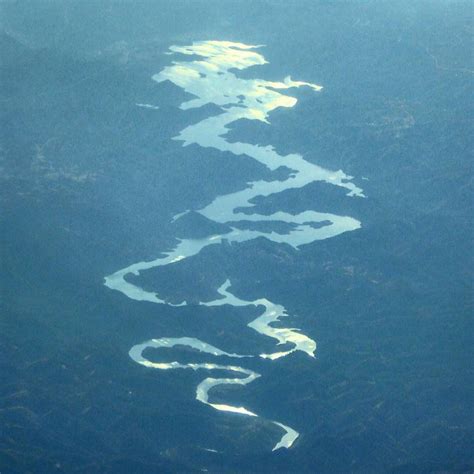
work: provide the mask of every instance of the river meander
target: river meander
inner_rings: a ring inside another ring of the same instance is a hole
[[[169,304],[158,293],[145,290],[127,280],[127,276],[160,266],[177,265],[183,260],[198,254],[206,247],[226,242],[245,242],[262,236],[276,243],[286,243],[297,249],[301,245],[328,238],[360,228],[361,222],[351,217],[309,210],[296,214],[278,212],[268,215],[259,214],[253,207],[252,200],[288,190],[300,188],[318,180],[344,189],[349,197],[364,197],[363,192],[343,170],[331,171],[310,163],[298,154],[280,155],[273,147],[228,141],[226,137],[230,125],[238,120],[256,120],[269,124],[269,113],[278,108],[295,106],[297,99],[283,93],[286,89],[307,87],[317,92],[323,88],[319,85],[293,80],[288,76],[281,82],[239,78],[236,71],[265,64],[265,59],[257,50],[261,47],[224,41],[201,41],[188,46],[172,46],[169,53],[177,59],[152,78],[157,82],[169,81],[196,97],[180,105],[183,110],[214,104],[221,108],[221,113],[187,126],[173,139],[182,141],[184,147],[191,144],[232,153],[237,156],[245,155],[261,163],[272,171],[284,166],[292,171],[284,181],[253,181],[240,191],[217,197],[203,209],[191,209],[214,222],[226,224],[230,231],[224,234],[211,236],[203,239],[182,239],[173,250],[154,260],[134,263],[106,277],[105,285],[136,301],[146,301],[159,304]],[[244,367],[246,358],[258,357],[274,361],[298,351],[314,357],[317,343],[298,329],[281,326],[285,318],[292,319],[284,307],[263,297],[256,300],[244,300],[230,293],[231,282],[227,279],[218,289],[219,299],[199,303],[205,306],[231,305],[244,307],[252,305],[261,308],[261,314],[247,325],[259,333],[275,340],[276,349],[269,353],[240,354],[230,353],[192,337],[183,337],[151,339],[133,346],[129,352],[130,357],[137,363],[149,368],[164,370],[188,369],[206,371],[225,370],[230,374],[228,378],[205,378],[196,388],[196,399],[217,410],[249,416],[259,416],[248,407],[212,403],[212,387],[230,384],[247,385],[262,375]],[[146,348],[170,348],[175,346],[187,346],[217,358],[224,356],[236,359],[237,365],[207,363],[153,362],[142,356]],[[237,223],[248,222],[275,222],[292,224],[287,233],[267,232],[237,227]],[[290,448],[300,433],[279,421],[269,420],[282,429],[282,436],[272,449]],[[174,217],[175,221],[182,218],[189,210]],[[285,351],[278,350],[278,346],[291,347]],[[172,306],[186,306],[186,300]]]

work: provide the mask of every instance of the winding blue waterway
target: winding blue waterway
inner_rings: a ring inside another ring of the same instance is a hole
[[[285,95],[282,90],[307,86],[316,92],[323,88],[319,85],[293,80],[289,77],[280,82],[240,78],[232,71],[265,64],[266,60],[257,50],[259,46],[223,41],[203,41],[187,46],[171,46],[169,54],[180,54],[179,59],[153,77],[156,82],[170,81],[196,97],[180,106],[184,110],[214,104],[221,108],[221,113],[204,119],[183,129],[174,139],[182,141],[184,146],[192,144],[253,158],[271,170],[284,166],[293,171],[285,181],[252,181],[241,191],[217,197],[209,205],[196,211],[214,222],[226,224],[232,231],[202,239],[181,239],[175,249],[152,261],[135,263],[106,277],[105,285],[111,289],[119,291],[132,300],[168,304],[156,293],[145,290],[127,281],[126,277],[155,267],[173,265],[197,254],[207,246],[221,244],[224,240],[230,242],[243,242],[263,236],[276,243],[285,243],[296,247],[358,229],[361,224],[355,218],[310,210],[294,215],[283,211],[268,215],[257,214],[251,201],[258,196],[267,196],[290,189],[300,188],[313,182],[320,181],[346,189],[349,197],[364,197],[363,191],[342,170],[331,171],[310,163],[299,154],[280,155],[271,147],[228,141],[226,137],[230,125],[240,119],[261,121],[269,124],[269,113],[278,108],[294,106],[298,99]],[[211,388],[220,385],[234,384],[247,385],[261,375],[239,365],[224,365],[209,363],[152,362],[142,355],[146,348],[172,348],[176,346],[187,346],[216,357],[224,356],[244,360],[249,357],[259,357],[275,361],[299,350],[314,358],[317,343],[298,329],[273,326],[289,315],[283,306],[263,298],[248,301],[238,298],[229,291],[231,282],[227,279],[218,290],[220,299],[199,303],[206,306],[230,305],[235,306],[258,306],[263,312],[247,325],[259,333],[274,339],[277,345],[290,344],[289,350],[248,355],[232,354],[192,337],[150,339],[132,347],[129,354],[134,361],[146,367],[163,370],[189,369],[210,371],[223,369],[233,373],[235,377],[223,378],[206,377],[196,388],[196,399],[218,410],[253,416],[258,416],[246,407],[212,403]],[[240,221],[276,221],[292,224],[289,234],[239,229],[234,225]],[[278,421],[271,421],[285,431],[273,449],[290,448],[299,435],[298,431]],[[141,107],[158,108],[149,104],[136,104]],[[173,306],[187,305],[186,300]],[[179,220],[187,211],[173,218]],[[236,210],[245,209],[245,213]]]

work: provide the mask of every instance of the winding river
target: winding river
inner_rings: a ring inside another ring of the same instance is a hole
[[[243,242],[263,236],[276,243],[285,243],[297,248],[302,245],[358,229],[361,225],[359,221],[350,217],[308,210],[295,215],[283,211],[264,216],[258,213],[251,202],[253,198],[270,195],[294,188],[300,188],[318,180],[344,189],[350,197],[364,197],[363,191],[342,171],[331,171],[310,163],[297,154],[281,155],[271,146],[264,146],[228,141],[226,137],[230,125],[239,119],[256,120],[269,124],[269,113],[278,108],[294,106],[298,100],[283,93],[286,89],[307,87],[317,92],[323,88],[319,85],[293,80],[289,77],[280,82],[240,78],[233,72],[266,63],[264,58],[257,50],[261,47],[225,41],[201,41],[188,46],[171,46],[169,53],[179,58],[152,78],[156,82],[170,81],[195,97],[179,106],[184,110],[215,103],[222,112],[185,128],[174,139],[183,142],[183,147],[192,144],[250,157],[272,170],[284,166],[293,171],[284,181],[256,181],[249,183],[244,190],[217,197],[205,207],[194,211],[215,222],[226,224],[231,230],[224,234],[202,239],[182,239],[173,250],[154,260],[135,263],[106,277],[105,286],[137,301],[145,301],[160,304],[169,304],[156,293],[145,290],[129,282],[126,277],[155,267],[179,264],[183,260],[196,255],[207,246],[221,244],[224,240],[230,242]],[[228,371],[228,378],[207,377],[197,386],[195,399],[217,410],[251,416],[258,416],[246,407],[212,403],[212,388],[220,385],[237,384],[246,386],[261,375],[244,367],[246,358],[257,357],[272,360],[290,356],[293,352],[302,351],[312,358],[316,352],[316,342],[296,328],[275,327],[274,323],[279,322],[288,315],[284,307],[265,298],[249,301],[238,298],[229,291],[232,282],[226,280],[218,290],[219,299],[199,304],[207,306],[229,305],[236,306],[256,306],[262,309],[261,315],[247,325],[262,335],[275,339],[276,346],[291,347],[287,350],[250,355],[229,353],[193,337],[160,338],[148,340],[132,347],[128,353],[135,362],[149,368],[163,370]],[[142,356],[145,350],[151,348],[171,348],[175,346],[187,346],[216,358],[223,357],[236,359],[236,364],[161,362],[153,362]],[[236,224],[243,221],[289,223],[292,229],[287,233],[269,232],[239,228]],[[290,448],[299,435],[296,430],[278,421],[269,420],[282,429],[282,436],[272,449]],[[142,107],[159,108],[148,104],[136,104]],[[174,217],[174,221],[181,218],[187,211]],[[188,304],[184,301],[173,306],[182,306]]]

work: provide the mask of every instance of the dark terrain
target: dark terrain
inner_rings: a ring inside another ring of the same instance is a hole
[[[1,204],[0,469],[2,473],[82,472],[87,473],[213,472],[420,473],[466,473],[474,471],[473,372],[473,345],[472,42],[473,10],[471,2],[286,2],[136,2],[91,1],[82,3],[24,1],[3,3],[0,45],[1,154],[0,159]],[[349,215],[362,221],[362,229],[302,247],[300,251],[262,239],[208,249],[176,268],[142,273],[139,284],[159,289],[171,301],[209,299],[225,278],[231,278],[236,295],[250,299],[264,296],[287,307],[294,325],[318,342],[316,361],[298,354],[280,362],[248,361],[263,376],[245,389],[216,388],[215,399],[245,404],[271,420],[281,415],[302,434],[292,449],[271,453],[277,429],[265,421],[219,413],[194,400],[194,390],[203,373],[146,371],[128,358],[129,347],[151,337],[192,335],[231,352],[270,348],[272,344],[245,326],[258,312],[251,308],[170,307],[136,303],[103,286],[103,277],[134,262],[155,258],[191,230],[207,234],[210,224],[191,217],[186,224],[171,224],[172,216],[187,209],[198,209],[217,196],[241,189],[249,180],[272,178],[271,173],[252,160],[170,140],[184,127],[216,111],[211,107],[184,112],[177,108],[186,95],[170,83],[156,84],[150,78],[172,60],[162,53],[170,46],[202,39],[226,39],[267,46],[261,51],[271,63],[242,73],[247,77],[282,78],[289,74],[295,79],[323,84],[323,92],[297,91],[298,105],[274,112],[271,125],[241,122],[230,133],[230,139],[275,146],[280,153],[297,152],[321,166],[347,171],[364,189],[368,199],[350,198],[335,188],[316,184],[257,201],[260,210],[297,212],[308,209]],[[141,102],[160,105],[159,112],[134,106]]]

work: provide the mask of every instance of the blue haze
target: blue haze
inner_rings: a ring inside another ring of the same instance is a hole
[[[13,1],[0,4],[1,188],[0,445],[0,472],[164,473],[193,472],[238,473],[396,473],[471,472],[474,468],[473,373],[472,128],[472,44],[473,10],[471,2],[181,1],[96,1]],[[172,81],[151,79],[176,61],[192,61],[200,58],[165,55],[170,47],[215,40],[257,45],[268,63],[230,71],[243,80],[284,81],[285,77],[323,86],[319,92],[307,86],[280,91],[298,102],[269,111],[268,122],[243,118],[227,124],[226,149],[204,145],[199,136],[179,134],[224,110],[213,101],[186,111],[180,105],[196,98]],[[164,259],[179,243],[223,236],[191,257],[126,276],[128,284],[160,297],[166,304],[132,300],[104,285],[104,278],[134,264]],[[358,186],[366,197],[348,196],[350,189],[317,179],[284,189],[292,171],[289,164],[267,167],[248,151],[271,146],[279,156],[300,155],[312,166],[345,173],[340,183]],[[154,370],[129,358],[129,349],[154,339],[140,354],[152,364],[239,364],[250,374],[261,374],[246,385],[213,385],[206,404],[196,398],[196,389],[206,377],[235,377],[235,371]],[[274,328],[294,328],[318,346],[314,357],[288,343],[280,345],[254,328],[263,308],[249,303],[265,299],[288,313]],[[242,206],[236,220],[216,219],[211,203],[218,197],[240,192],[254,182],[275,186],[279,193],[251,196],[252,211]],[[297,235],[302,224],[312,236],[325,235],[335,216],[348,216],[349,231],[292,245],[289,236]],[[284,432],[274,420],[299,432],[289,449],[272,450]],[[212,405],[242,407],[259,416],[215,410]],[[287,216],[276,222],[254,216]],[[244,142],[247,154],[232,153]]]

